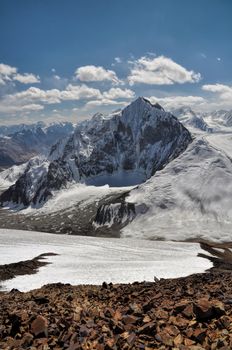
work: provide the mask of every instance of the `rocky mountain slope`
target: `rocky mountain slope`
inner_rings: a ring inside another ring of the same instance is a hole
[[[0,199],[2,204],[9,202],[20,204],[24,206],[43,204],[55,191],[66,187],[73,183],[81,182],[90,185],[102,185],[107,183],[112,186],[136,185],[149,179],[156,171],[161,169],[172,160],[180,155],[192,141],[189,131],[171,114],[164,111],[162,107],[157,104],[153,106],[147,99],[139,98],[123,110],[106,116],[98,114],[91,119],[80,124],[69,138],[62,140],[52,147],[50,154],[46,160],[35,159],[27,168],[17,182],[1,195]]]
[[[60,123],[54,123],[47,125],[41,122],[37,122],[39,123],[28,125],[10,126],[9,127],[5,126],[0,127],[0,167],[5,168],[12,166],[12,165],[24,163],[34,156],[40,154],[46,154],[52,145],[60,139],[65,137],[69,134],[74,130],[74,125],[68,122]]]

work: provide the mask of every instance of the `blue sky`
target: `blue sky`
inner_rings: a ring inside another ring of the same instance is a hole
[[[151,98],[151,101],[158,101],[167,109],[188,105],[197,110],[227,109],[232,108],[232,47],[231,43],[232,31],[232,0],[98,0],[0,0],[0,123],[28,122],[38,120],[80,120],[98,111],[108,112],[124,106],[139,95]]]

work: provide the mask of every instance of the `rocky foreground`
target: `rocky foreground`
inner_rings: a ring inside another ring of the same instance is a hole
[[[58,284],[46,285],[40,289],[25,293],[14,290],[8,293],[0,292],[0,349],[56,350],[61,349],[75,350],[80,349],[114,350],[118,349],[142,349],[146,350],[157,349],[190,349],[194,350],[207,349],[232,349],[232,276],[230,272],[220,272],[214,271],[204,274],[200,274],[178,279],[164,279],[158,280],[153,283],[137,283],[122,285],[103,284],[102,286],[73,286],[66,284]]]

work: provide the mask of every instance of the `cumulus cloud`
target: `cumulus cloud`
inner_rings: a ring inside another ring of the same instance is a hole
[[[40,79],[38,75],[37,76],[33,74],[29,73],[24,73],[26,74],[17,74],[13,76],[13,80],[15,80],[19,82],[24,84],[28,84],[39,83],[40,81]]]
[[[112,106],[110,105],[117,106],[124,106],[128,104],[128,102],[124,101],[117,101],[104,98],[103,98],[99,100],[92,100],[87,102],[85,106],[86,107],[90,107],[107,106]]]
[[[231,99],[232,101],[232,86],[230,86],[222,84],[210,84],[206,85],[203,85],[202,88],[203,90],[215,93],[218,93],[219,97],[224,100],[228,100]]]
[[[11,80],[11,76],[17,72],[17,68],[1,63],[0,66],[0,84],[5,85],[6,82]]]
[[[196,106],[198,107],[206,102],[206,101],[203,97],[199,96],[193,96],[189,95],[191,96],[172,96],[160,98],[153,96],[148,98],[151,102],[152,103],[158,103],[160,104],[167,109],[179,108],[185,106],[192,106],[190,107]]]
[[[75,85],[69,84],[66,89],[67,90],[61,91],[61,100],[77,100],[84,99],[97,98],[101,98],[101,93],[99,89],[88,87],[88,86],[84,84],[80,85]]]
[[[91,88],[85,85],[75,85],[69,84],[65,90],[52,89],[48,90],[43,90],[39,88],[34,87],[30,87],[30,88],[24,91],[9,96],[10,99],[16,100],[20,100],[28,102],[35,101],[39,101],[46,104],[52,104],[59,103],[62,101],[67,101],[84,99],[95,98],[100,98],[102,93],[97,89]]]
[[[14,80],[24,84],[35,83],[39,83],[40,81],[40,79],[38,75],[37,76],[31,73],[27,73],[19,74],[17,68],[1,63],[0,66],[0,84],[4,85],[7,83],[6,82]]]
[[[194,83],[198,82],[201,78],[200,73],[196,73],[192,70],[188,70],[182,66],[178,64],[171,59],[164,56],[154,57],[150,57],[144,56],[139,59],[134,61],[128,61],[132,66],[128,79],[130,85],[134,85],[136,83],[141,83],[153,85],[171,85],[175,83],[183,84],[184,83]]]
[[[89,101],[86,103],[85,107],[89,107],[108,106],[124,106],[128,104],[128,102],[124,101],[118,101],[118,99],[130,99],[135,97],[135,94],[133,90],[127,89],[116,88],[112,88],[107,91],[103,92],[101,96],[97,99]]]
[[[39,110],[44,108],[41,104],[55,104],[60,103],[63,101],[72,101],[90,99],[90,98],[95,99],[102,98],[101,92],[97,89],[91,88],[85,85],[73,85],[69,84],[65,90],[52,89],[48,90],[43,90],[39,88],[35,87],[30,87],[29,89],[10,95],[6,95],[1,99],[0,104],[0,112],[11,113],[16,111],[20,112],[26,110]]]
[[[0,74],[4,76],[9,76],[16,73],[17,72],[17,68],[1,63],[0,66]]]
[[[19,101],[9,105],[6,100],[1,103],[0,104],[0,113],[9,114],[11,114],[21,112],[30,112],[39,111],[44,109],[44,106],[40,104],[32,104],[34,103],[28,104],[21,104]]]
[[[216,97],[214,97],[212,103],[215,107],[216,109],[223,108],[232,108],[232,86],[221,84],[217,84],[219,83],[215,84],[202,85],[202,90],[210,92],[216,94]]]
[[[103,93],[104,98],[112,100],[121,98],[130,99],[135,97],[135,92],[129,89],[113,88],[112,88],[107,91]]]
[[[109,70],[102,67],[101,66],[87,65],[88,66],[83,66],[76,69],[75,74],[77,79],[84,82],[110,81],[114,84],[120,84],[121,82],[114,71],[113,70]]]

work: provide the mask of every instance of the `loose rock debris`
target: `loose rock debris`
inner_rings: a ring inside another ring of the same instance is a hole
[[[198,274],[183,278],[173,279],[162,279],[154,283],[112,284],[105,283],[101,286],[72,286],[68,284],[51,284],[38,289],[25,293],[15,290],[0,293],[0,349],[61,350],[61,349],[74,350],[80,349],[87,350],[119,350],[140,349],[144,350],[161,349],[180,349],[185,350],[222,349],[232,349],[232,275],[228,272],[216,272]]]

